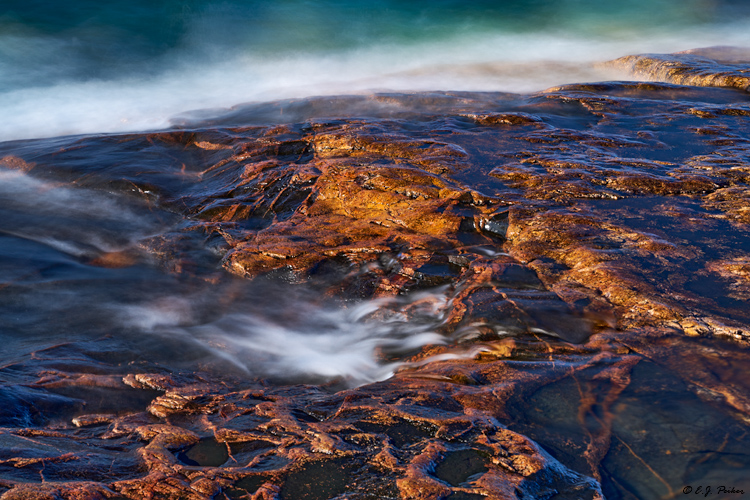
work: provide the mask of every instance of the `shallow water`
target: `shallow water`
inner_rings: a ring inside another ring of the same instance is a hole
[[[97,135],[1,143],[0,248],[4,357],[0,372],[1,487],[13,491],[43,475],[52,485],[82,476],[137,498],[159,485],[142,472],[168,464],[185,474],[209,469],[222,478],[222,492],[232,499],[278,485],[283,498],[325,498],[344,493],[395,498],[412,486],[399,464],[433,463],[416,479],[458,499],[497,494],[512,475],[495,462],[505,456],[492,448],[498,433],[515,432],[503,451],[518,443],[546,468],[521,484],[529,492],[544,488],[617,498],[674,497],[687,485],[730,482],[741,487],[746,457],[746,274],[750,233],[742,217],[747,124],[742,113],[750,99],[743,90],[626,83],[570,86],[535,95],[441,92],[280,101],[181,115],[180,129],[154,134]],[[385,196],[386,209],[371,201],[364,216],[344,218],[345,239],[336,235],[336,207],[320,207],[335,185],[354,186],[351,196]],[[455,225],[430,226],[409,212],[427,206],[427,221],[455,220]],[[403,220],[373,241],[380,228],[399,217]],[[20,444],[31,435],[36,445],[27,451]],[[472,194],[450,194],[456,185]],[[171,433],[165,445],[154,435]]]
[[[317,292],[272,281],[251,284],[215,270],[220,260],[207,249],[199,257],[206,268],[176,276],[168,272],[142,248],[145,242],[179,229],[180,223],[174,215],[131,197],[89,189],[78,189],[41,181],[19,172],[3,170],[0,203],[3,219],[0,229],[0,253],[3,272],[2,285],[5,362],[33,363],[34,353],[63,346],[71,351],[92,349],[107,351],[108,362],[122,366],[138,361],[142,370],[164,364],[166,369],[186,368],[198,363],[215,364],[228,361],[230,370],[248,377],[326,381],[341,378],[345,385],[356,385],[392,375],[400,356],[418,351],[421,346],[447,341],[437,332],[448,298],[444,289],[399,299],[379,299],[348,304],[318,297]],[[119,369],[98,365],[99,374]],[[394,361],[381,360],[381,351]],[[11,414],[21,410],[6,408]]]

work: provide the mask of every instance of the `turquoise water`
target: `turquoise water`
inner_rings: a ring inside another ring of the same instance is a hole
[[[197,108],[224,107],[250,101],[379,90],[474,90],[532,92],[557,84],[623,77],[597,68],[594,63],[633,53],[674,51],[709,45],[750,45],[750,4],[739,1],[671,0],[640,0],[613,3],[590,0],[464,1],[455,0],[406,2],[380,1],[231,0],[223,1],[94,1],[4,0],[0,9],[0,107],[3,111],[0,140],[82,133],[140,130],[168,127],[173,116]]]

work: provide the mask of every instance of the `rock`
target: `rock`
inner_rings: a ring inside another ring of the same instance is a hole
[[[750,270],[750,140],[747,56],[744,51],[713,48],[675,54],[630,56],[610,63],[656,82],[617,82],[565,85],[527,96],[487,93],[387,94],[287,101],[239,107],[189,130],[75,139],[76,155],[59,154],[67,139],[17,147],[0,143],[0,165],[56,182],[119,191],[171,212],[181,221],[167,232],[138,241],[138,254],[108,252],[86,264],[115,267],[150,257],[171,273],[219,286],[233,281],[221,271],[286,290],[305,287],[349,306],[361,300],[426,295],[398,311],[408,321],[431,309],[441,318],[435,329],[446,342],[411,352],[391,379],[350,389],[335,380],[321,386],[239,379],[204,361],[186,369],[150,368],[154,373],[130,373],[102,362],[62,371],[52,360],[34,373],[32,390],[121,389],[143,393],[147,401],[134,413],[85,412],[63,424],[3,424],[0,435],[3,498],[216,498],[291,498],[301,492],[321,497],[444,498],[542,498],[667,497],[682,489],[685,476],[708,485],[715,469],[737,478],[748,469],[750,402],[744,369],[748,362]],[[92,171],[78,155],[120,159]],[[135,464],[111,474],[113,448]],[[220,450],[215,461],[188,459],[196,449]],[[386,314],[382,300],[371,317]],[[71,474],[91,482],[66,483]],[[235,299],[228,285],[224,303]],[[383,348],[382,362],[395,361]]]
[[[18,484],[11,490],[0,496],[1,500],[55,500],[59,499],[66,500],[102,500],[116,497],[116,493],[103,485],[91,482],[68,482],[64,483]]]
[[[116,416],[112,414],[93,414],[89,415],[83,415],[76,417],[72,419],[72,423],[77,427],[83,427],[102,424],[111,422],[115,420]]]
[[[608,63],[609,66],[625,69],[640,78],[656,81],[663,81],[681,85],[723,87],[732,87],[747,91],[750,84],[750,76],[747,70],[747,66],[750,61],[750,54],[747,50],[734,47],[711,47],[713,48],[691,50],[667,55],[652,54],[622,57]]]

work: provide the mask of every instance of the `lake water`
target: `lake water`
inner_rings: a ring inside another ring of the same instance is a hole
[[[584,0],[489,1],[461,2],[456,0],[403,2],[379,1],[332,1],[170,0],[162,2],[130,1],[97,2],[91,1],[58,2],[7,0],[0,9],[0,107],[3,111],[0,140],[84,133],[145,130],[167,127],[174,116],[196,108],[228,107],[243,102],[378,90],[469,90],[520,92],[535,91],[565,83],[611,79],[623,76],[596,68],[595,63],[630,54],[675,51],[711,45],[748,45],[750,7],[745,2],[724,0],[635,0],[613,3]]]

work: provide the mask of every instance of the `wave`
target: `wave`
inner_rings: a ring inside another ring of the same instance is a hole
[[[710,45],[750,45],[750,36],[742,23],[650,33],[644,32],[617,33],[611,36],[581,36],[563,31],[531,31],[519,33],[474,33],[469,30],[441,40],[420,40],[403,43],[373,41],[370,45],[345,48],[264,52],[241,47],[225,47],[220,56],[209,50],[199,50],[198,40],[149,62],[145,70],[129,71],[125,65],[120,73],[84,78],[71,74],[58,74],[62,65],[76,66],[80,61],[66,61],[58,40],[0,36],[0,46],[7,52],[14,47],[17,52],[28,48],[31,59],[50,59],[60,53],[58,64],[42,65],[16,83],[7,79],[0,87],[0,105],[4,118],[0,123],[0,141],[82,134],[156,130],[170,127],[173,116],[195,109],[227,107],[242,103],[324,95],[368,93],[375,91],[493,91],[527,93],[566,83],[632,78],[621,72],[600,68],[596,63],[625,55],[646,52],[669,52]],[[19,68],[17,61],[0,58],[0,74],[11,75]]]

